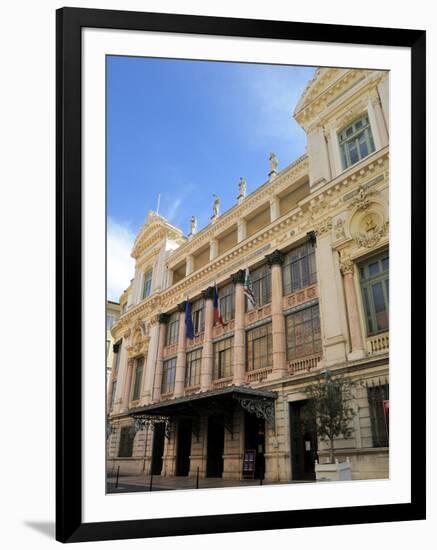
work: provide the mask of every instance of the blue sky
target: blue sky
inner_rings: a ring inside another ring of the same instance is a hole
[[[314,74],[314,68],[286,66],[108,56],[107,61],[107,155],[108,213],[108,298],[117,300],[133,274],[133,264],[129,256],[134,237],[150,210],[156,210],[158,193],[161,194],[159,213],[188,233],[191,214],[197,217],[199,230],[208,224],[212,212],[213,192],[221,198],[221,214],[235,204],[240,176],[246,177],[248,193],[266,181],[269,168],[268,156],[271,150],[279,157],[279,169],[283,168],[305,152],[305,134],[292,117],[293,110],[308,81]]]

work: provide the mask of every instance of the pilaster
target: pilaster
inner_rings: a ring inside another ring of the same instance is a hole
[[[282,265],[284,261],[284,255],[280,250],[275,251],[266,256],[267,262],[271,269],[271,306],[272,328],[273,368],[270,378],[276,379],[284,376],[287,372],[286,355],[285,321],[282,309],[283,295],[282,272]]]
[[[156,363],[156,367],[153,386],[153,401],[155,402],[160,400],[161,395],[161,391],[163,371],[163,352],[165,344],[167,325],[169,318],[168,314],[163,313],[158,316],[159,328],[159,336],[157,356]]]
[[[245,314],[245,296],[243,291],[243,287],[245,275],[244,270],[240,270],[231,276],[235,290],[235,313],[234,326],[233,373],[233,385],[240,385],[245,383],[245,355],[246,351],[245,330],[244,318]]]
[[[206,391],[211,388],[213,369],[213,345],[212,341],[213,325],[214,318],[213,309],[214,288],[212,286],[201,292],[205,302],[205,324],[203,345],[201,367],[201,391]]]
[[[184,394],[185,382],[186,360],[186,338],[185,315],[186,302],[185,301],[178,305],[179,316],[178,337],[175,382],[174,396],[179,397]]]

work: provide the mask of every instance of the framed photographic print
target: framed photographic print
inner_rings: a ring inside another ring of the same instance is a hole
[[[425,282],[425,31],[146,13],[62,8],[57,17],[57,540],[69,542],[425,519],[425,301],[418,295]]]

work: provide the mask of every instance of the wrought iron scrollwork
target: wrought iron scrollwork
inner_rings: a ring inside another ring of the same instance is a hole
[[[252,398],[241,397],[237,397],[237,399],[243,409],[247,410],[249,413],[254,414],[259,418],[262,418],[272,425],[274,423],[275,415],[274,402],[267,400]]]
[[[135,431],[137,431],[150,427],[153,431],[156,424],[160,424],[164,423],[164,434],[167,439],[171,438],[170,437],[170,417],[165,416],[149,415],[140,415],[135,417],[134,427],[135,425]]]

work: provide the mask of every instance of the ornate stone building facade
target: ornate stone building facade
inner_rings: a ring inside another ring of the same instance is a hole
[[[305,388],[324,368],[361,382],[356,396],[352,438],[336,440],[336,457],[341,461],[350,458],[353,479],[388,477],[388,428],[384,405],[388,403],[389,347],[388,319],[389,231],[389,73],[377,71],[318,68],[296,107],[294,117],[307,134],[307,153],[282,170],[277,170],[278,160],[274,154],[267,181],[246,197],[244,180],[234,207],[221,215],[215,202],[211,224],[197,233],[194,219],[189,237],[152,211],[135,240],[132,255],[136,260],[135,277],[121,298],[122,315],[112,328],[115,350],[108,395],[108,417],[112,428],[108,441],[108,467],[120,466],[122,474],[150,472],[156,475],[193,475],[242,479],[245,451],[255,449],[256,465],[253,474],[274,481],[313,479],[316,456],[323,462],[328,455],[326,445],[307,432],[301,416],[306,402]],[[257,306],[249,305],[243,287],[246,266],[250,271]],[[225,325],[214,323],[213,298],[216,284]],[[186,339],[186,300],[190,303],[195,337]]]

